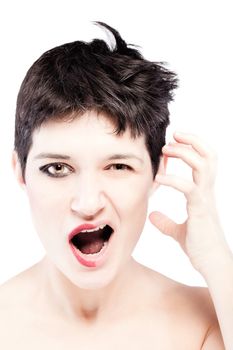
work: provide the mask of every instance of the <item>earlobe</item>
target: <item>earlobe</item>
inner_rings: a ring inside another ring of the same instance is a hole
[[[14,150],[12,154],[12,167],[16,177],[17,181],[22,188],[24,189],[25,185],[25,182],[22,173],[21,165],[19,160],[17,152]]]

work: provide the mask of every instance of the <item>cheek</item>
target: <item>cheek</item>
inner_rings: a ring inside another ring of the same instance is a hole
[[[147,179],[139,181],[135,182],[133,186],[132,185],[122,188],[115,189],[115,191],[112,196],[114,203],[115,208],[119,216],[119,218],[124,228],[125,234],[127,237],[132,239],[135,243],[138,239],[143,229],[146,220],[147,214],[149,194],[149,185]]]
[[[66,191],[66,185],[58,185],[53,183],[49,180],[40,176],[34,176],[34,178],[30,179],[27,184],[27,193],[30,204],[33,210],[38,210],[44,212],[49,208],[53,208],[54,210],[58,209],[63,201],[65,201]]]
[[[117,206],[118,206],[127,213],[135,212],[135,208],[136,209],[138,213],[140,210],[144,210],[147,206],[147,204],[149,196],[149,192],[147,180],[143,181],[142,179],[138,179],[137,181],[126,183],[128,184],[122,186],[118,185],[114,186],[112,190],[112,196],[115,200],[114,199],[115,205],[117,202]]]
[[[37,182],[37,186],[31,184],[27,189],[27,193],[30,206],[31,213],[33,221],[38,233],[47,232],[56,226],[58,226],[65,214],[67,215],[66,209],[67,203],[64,191],[60,191],[40,185],[40,187]]]

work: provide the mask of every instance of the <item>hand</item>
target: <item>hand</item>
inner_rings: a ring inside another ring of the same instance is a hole
[[[168,157],[179,158],[192,168],[192,180],[188,180],[172,175],[157,175],[156,180],[159,184],[169,186],[183,193],[186,198],[187,220],[181,224],[176,223],[165,215],[159,212],[152,212],[149,216],[150,222],[162,232],[173,237],[180,245],[189,258],[194,268],[201,272],[211,261],[216,260],[216,255],[221,251],[229,250],[219,220],[215,203],[214,188],[217,164],[217,158],[215,152],[200,139],[196,135],[184,133],[174,133],[174,138],[176,142],[169,143],[169,145],[164,146],[162,150],[164,156]]]

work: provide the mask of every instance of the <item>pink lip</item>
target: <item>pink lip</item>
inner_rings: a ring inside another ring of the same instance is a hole
[[[102,220],[94,224],[85,223],[75,228],[69,233],[68,238],[69,243],[73,237],[83,230],[85,230],[94,229],[103,225],[109,225],[114,229],[111,223],[110,223],[106,221]]]
[[[87,267],[97,267],[102,265],[100,264],[103,264],[109,253],[108,251],[104,252],[102,256],[99,257],[94,261],[90,258],[86,260],[77,253],[77,251],[71,242],[72,238],[76,235],[83,230],[95,229],[96,228],[103,225],[107,225],[111,226],[114,231],[113,225],[109,222],[103,220],[93,224],[86,223],[81,225],[80,225],[72,230],[69,234],[68,236],[69,244],[70,245],[73,252],[78,261],[83,265]],[[108,242],[112,242],[112,238],[114,241],[114,236],[110,237],[110,241]]]
[[[71,232],[68,237],[69,241],[76,235],[83,230],[93,229],[97,227],[99,227],[91,224],[83,224],[77,227],[73,230]]]

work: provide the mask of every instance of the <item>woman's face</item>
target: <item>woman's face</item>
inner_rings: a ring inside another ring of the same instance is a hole
[[[73,283],[81,288],[88,289],[100,288],[110,283],[129,259],[143,229],[147,214],[148,199],[156,185],[153,181],[150,157],[145,145],[144,137],[132,139],[128,130],[120,137],[113,134],[114,126],[103,116],[98,116],[92,111],[70,122],[54,121],[47,122],[35,131],[33,135],[33,144],[28,155],[24,187],[27,193],[36,230],[49,258],[58,269]],[[114,229],[109,241],[103,258],[92,258],[89,266],[87,253],[83,262],[76,257],[69,242],[70,234],[77,233],[79,224],[92,224],[96,227],[106,223]]]

